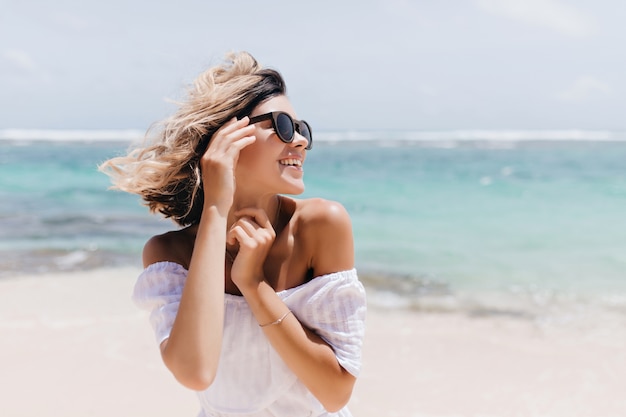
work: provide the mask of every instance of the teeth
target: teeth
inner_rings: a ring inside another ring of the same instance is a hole
[[[280,164],[284,165],[293,166],[301,166],[302,164],[300,160],[296,159],[285,159],[280,161]]]

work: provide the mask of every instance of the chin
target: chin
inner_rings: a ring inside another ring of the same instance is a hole
[[[280,193],[283,194],[294,195],[298,195],[302,194],[305,190],[304,182],[299,184],[289,184],[291,185],[285,187]]]

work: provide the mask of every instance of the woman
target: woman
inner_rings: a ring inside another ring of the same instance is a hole
[[[354,269],[353,239],[349,215],[339,203],[318,199],[298,200],[281,195],[303,193],[303,164],[313,139],[307,122],[297,120],[279,72],[263,68],[247,53],[231,54],[225,63],[202,73],[175,115],[165,121],[155,143],[104,163],[101,168],[111,176],[117,189],[139,194],[151,209],[173,219],[183,228],[150,238],[143,251],[144,269],[135,286],[133,298],[140,307],[148,309],[165,364],[181,384],[198,392],[202,407],[201,416],[351,416],[346,406],[359,372],[365,313],[365,294]]]

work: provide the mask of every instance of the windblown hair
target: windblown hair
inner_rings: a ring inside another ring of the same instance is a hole
[[[240,118],[250,114],[257,105],[270,98],[286,94],[285,82],[279,72],[271,69],[263,69],[251,55],[245,52],[228,54],[222,64],[208,69],[195,80],[185,100],[181,102],[175,114],[151,127],[146,135],[145,146],[130,151],[126,156],[115,157],[104,162],[99,169],[111,177],[113,184],[112,188],[140,195],[151,212],[158,212],[184,226],[199,222],[202,212],[204,197],[199,161],[214,133],[223,125],[234,117]]]

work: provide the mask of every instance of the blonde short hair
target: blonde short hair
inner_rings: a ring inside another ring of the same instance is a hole
[[[127,155],[113,158],[100,165],[99,169],[111,177],[113,184],[112,188],[140,195],[151,212],[158,212],[184,226],[199,222],[203,204],[203,192],[199,162],[213,134],[225,123],[234,117],[240,118],[250,114],[255,107],[269,98],[286,94],[285,82],[279,72],[271,69],[263,69],[248,52],[229,53],[222,64],[211,68],[199,75],[188,92],[187,98],[179,104],[178,112],[155,125],[147,132],[145,145],[130,151]]]

